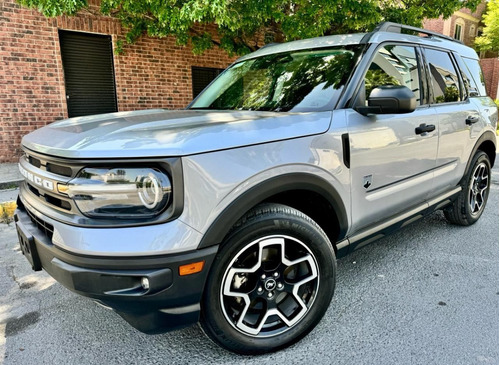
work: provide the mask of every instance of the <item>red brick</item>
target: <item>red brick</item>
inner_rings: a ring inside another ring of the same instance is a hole
[[[498,99],[499,71],[499,58],[488,58],[486,59],[481,59],[480,61],[484,76],[486,87],[487,92],[489,96],[493,99]]]

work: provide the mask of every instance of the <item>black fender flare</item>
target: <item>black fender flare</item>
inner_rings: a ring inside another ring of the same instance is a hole
[[[472,159],[479,149],[479,147],[486,141],[491,141],[496,148],[496,134],[491,131],[487,131],[481,135],[476,142],[468,159],[464,174],[465,175],[469,169],[472,162]],[[491,167],[493,168],[495,162],[494,158],[491,162]]]
[[[284,192],[294,190],[308,190],[319,194],[328,201],[336,213],[339,222],[339,240],[345,237],[348,227],[347,211],[339,194],[328,181],[316,175],[305,173],[286,173],[266,180],[249,189],[226,207],[212,223],[204,235],[198,247],[198,249],[220,244],[232,226],[247,212],[261,202],[274,195]]]

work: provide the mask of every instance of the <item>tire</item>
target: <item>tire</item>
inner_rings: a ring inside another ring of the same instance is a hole
[[[488,157],[486,153],[482,151],[478,151],[474,156],[469,169],[460,184],[462,189],[457,198],[451,205],[444,209],[444,215],[449,222],[457,225],[468,226],[474,224],[481,216],[485,208],[489,194],[491,175],[491,165]]]
[[[277,204],[265,204],[257,207],[248,213],[236,223],[220,248],[209,275],[203,298],[200,324],[205,333],[216,343],[229,350],[241,354],[260,354],[275,351],[295,343],[309,333],[321,319],[326,311],[333,296],[335,285],[336,261],[332,245],[323,230],[309,217],[292,208]]]

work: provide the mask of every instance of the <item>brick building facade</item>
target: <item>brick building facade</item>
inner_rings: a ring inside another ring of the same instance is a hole
[[[457,11],[448,19],[443,19],[442,16],[437,19],[426,19],[423,24],[423,28],[449,36],[459,40],[469,46],[473,46],[475,38],[482,33],[482,15],[486,8],[486,2],[482,1],[478,6],[475,11],[471,11],[470,9],[464,8]]]
[[[48,19],[37,12],[23,8],[13,0],[1,0],[0,6],[0,162],[16,162],[20,153],[19,146],[22,136],[55,120],[67,118],[68,114],[66,88],[59,41],[59,29],[66,30],[111,35],[113,42],[124,33],[118,21],[107,17],[97,16],[84,12],[77,16]],[[201,56],[194,55],[189,47],[176,46],[174,38],[154,39],[143,37],[136,44],[124,46],[124,53],[112,56],[113,62],[117,109],[122,111],[151,108],[177,109],[186,107],[193,97],[192,82],[192,67],[197,66],[216,70],[226,68],[233,60],[225,52],[218,49],[209,50]]]

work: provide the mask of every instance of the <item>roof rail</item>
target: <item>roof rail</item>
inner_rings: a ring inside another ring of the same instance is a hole
[[[391,22],[382,22],[375,27],[371,34],[372,35],[377,32],[384,32],[401,33],[402,30],[406,30],[413,31],[419,33],[425,34],[431,37],[435,37],[444,39],[462,44],[464,44],[458,40],[448,36],[435,32],[420,28]]]
[[[259,50],[262,49],[272,46],[274,46],[279,44],[281,43],[275,42],[270,42],[272,43],[268,43],[259,48]]]

